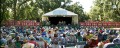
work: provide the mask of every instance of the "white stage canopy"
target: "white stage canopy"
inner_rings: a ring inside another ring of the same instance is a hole
[[[72,17],[72,23],[77,24],[78,24],[78,15],[73,12],[67,10],[62,8],[58,8],[54,10],[44,14],[42,17],[42,21],[49,20],[48,18],[51,17],[61,17],[59,16],[64,17]]]
[[[64,17],[69,16],[77,16],[77,14],[75,14],[75,13],[62,8],[58,8],[54,10],[44,14],[43,16],[50,16],[48,17],[53,16],[66,16]]]

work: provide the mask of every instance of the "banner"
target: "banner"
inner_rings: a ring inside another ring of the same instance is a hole
[[[5,26],[36,26],[40,25],[40,22],[33,21],[29,20],[25,20],[19,21],[10,20],[5,22]]]
[[[120,22],[80,22],[80,25],[83,26],[91,26],[92,28],[92,26],[105,27],[120,27]]]

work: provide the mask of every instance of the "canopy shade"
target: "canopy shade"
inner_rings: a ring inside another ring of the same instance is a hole
[[[53,16],[76,16],[78,15],[74,13],[65,9],[61,8],[58,8],[54,10],[44,14],[43,16],[50,16],[48,17]]]

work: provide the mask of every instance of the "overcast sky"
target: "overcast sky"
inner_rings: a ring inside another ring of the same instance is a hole
[[[76,2],[80,2],[80,3],[84,9],[85,12],[89,12],[91,8],[91,7],[93,4],[93,0],[72,0],[74,4]]]

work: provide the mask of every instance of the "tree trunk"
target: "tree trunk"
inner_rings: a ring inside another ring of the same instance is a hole
[[[14,7],[13,12],[14,10],[14,16],[13,14],[14,18],[14,26],[15,24],[15,20],[17,20],[16,11],[16,6],[17,0],[14,0]]]

